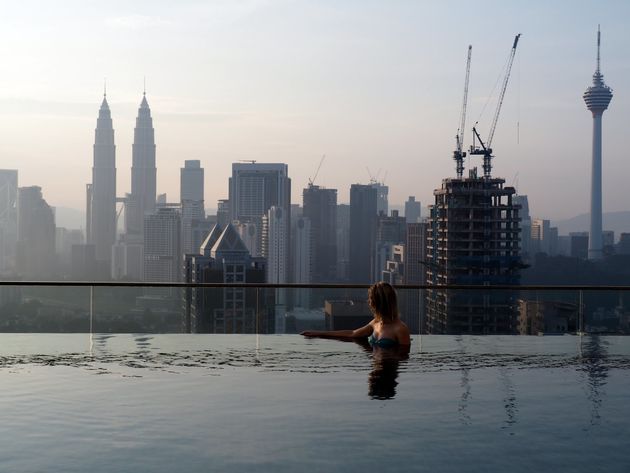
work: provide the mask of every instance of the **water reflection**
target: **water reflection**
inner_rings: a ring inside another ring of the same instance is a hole
[[[394,398],[396,394],[397,380],[401,362],[405,362],[409,359],[410,349],[410,345],[399,345],[394,347],[386,348],[371,345],[365,340],[357,340],[356,343],[363,347],[366,352],[372,355],[372,370],[368,377],[368,394],[371,399],[385,400]]]
[[[509,428],[517,423],[518,405],[516,398],[516,390],[510,375],[509,369],[505,367],[499,367],[499,375],[504,392],[503,403],[507,418],[502,428]]]
[[[582,380],[585,381],[586,395],[590,405],[590,426],[600,425],[601,420],[600,411],[602,404],[602,399],[605,395],[605,387],[607,382],[609,367],[607,362],[609,342],[596,335],[587,337],[581,338],[580,343],[580,348],[578,372],[580,372]]]

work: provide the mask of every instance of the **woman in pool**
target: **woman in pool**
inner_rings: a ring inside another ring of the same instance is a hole
[[[410,335],[409,330],[405,323],[400,320],[395,289],[389,283],[379,282],[370,287],[368,293],[368,302],[373,314],[373,320],[363,327],[353,330],[317,331],[306,331],[301,334],[308,337],[335,338],[350,338],[354,339],[367,338],[372,346],[389,347],[405,345],[410,345]]]

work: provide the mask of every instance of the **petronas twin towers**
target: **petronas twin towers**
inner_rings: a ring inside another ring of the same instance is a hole
[[[87,186],[87,243],[95,246],[95,255],[105,277],[110,271],[113,247],[116,242],[117,217],[116,206],[117,201],[125,202],[125,236],[136,241],[143,239],[144,214],[154,212],[156,203],[156,150],[151,112],[144,92],[138,112],[132,148],[131,193],[122,198],[116,198],[116,172],[115,157],[116,151],[111,113],[105,94],[99,112],[95,134],[93,161],[92,184]]]

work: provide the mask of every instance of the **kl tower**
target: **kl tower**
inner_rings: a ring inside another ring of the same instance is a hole
[[[597,40],[597,61],[596,70],[593,76],[593,85],[588,88],[582,96],[588,109],[592,113],[593,121],[592,162],[591,189],[590,225],[588,258],[594,260],[603,258],[602,223],[602,114],[607,109],[612,97],[612,89],[605,85],[600,69],[600,31],[598,25]]]

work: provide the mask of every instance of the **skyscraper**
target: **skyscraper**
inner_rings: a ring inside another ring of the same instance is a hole
[[[592,161],[590,223],[590,233],[588,255],[588,259],[601,259],[603,255],[602,228],[602,114],[607,109],[612,97],[612,89],[605,85],[600,69],[600,32],[598,26],[597,41],[597,60],[596,69],[593,75],[593,85],[588,88],[582,96],[588,109],[592,113],[593,123]]]
[[[111,262],[112,250],[116,237],[116,176],[115,153],[114,130],[112,124],[111,112],[104,94],[97,121],[93,151],[92,185],[88,190],[87,228],[88,244],[94,245],[95,249],[96,260],[108,269]]]
[[[41,188],[37,186],[18,188],[18,218],[17,251],[16,257],[18,273],[26,279],[47,279],[52,277],[54,273],[55,253],[55,239],[56,229],[53,209],[49,206],[43,198]]]
[[[160,207],[155,213],[146,215],[144,225],[144,280],[151,282],[179,282],[181,275],[182,259],[181,240],[181,217],[178,209],[171,207]]]
[[[349,270],[348,278],[350,282],[360,284],[371,283],[374,275],[374,261],[376,234],[377,208],[377,188],[373,185],[352,184],[350,191],[350,220],[349,243]]]
[[[18,170],[0,170],[0,273],[8,272],[15,270],[15,253],[18,229],[17,218],[17,200]]]
[[[230,333],[265,333],[274,331],[274,291],[265,291],[259,296],[258,292],[240,287],[231,287],[219,289],[195,288],[185,291],[185,300],[186,328],[193,332]],[[252,258],[247,248],[232,225],[228,223],[224,229],[218,223],[210,233],[202,246],[202,256],[187,255],[185,263],[186,282],[203,283],[261,283],[265,281],[265,266],[261,258]]]
[[[291,182],[288,176],[288,165],[279,163],[253,163],[233,163],[232,168],[232,176],[229,181],[229,203],[231,220],[248,221],[248,219],[259,219],[268,212],[272,206],[282,207],[288,214],[290,210],[290,204]]]
[[[521,263],[519,243],[520,239],[519,208],[512,200],[516,190],[512,187],[504,187],[505,179],[486,177],[477,177],[476,169],[472,169],[468,178],[444,179],[441,188],[434,191],[435,204],[431,206],[427,238],[427,284],[437,288],[427,290],[427,329],[429,333],[442,334],[477,333],[515,333],[518,313],[515,294],[510,291],[496,291],[490,294],[481,290],[471,291],[447,291],[438,289],[440,285],[519,285]]]
[[[205,218],[204,201],[204,170],[200,165],[200,160],[186,160],[184,166],[180,171],[180,198],[182,213],[182,249],[184,253],[196,253],[199,249],[202,241],[196,241],[193,237],[193,222],[197,222],[201,221]]]
[[[325,189],[315,185],[309,185],[303,192],[303,214],[310,222],[310,230],[312,237],[312,282],[321,283],[329,283],[337,280],[337,189]]]
[[[415,200],[415,196],[409,196],[408,200],[405,203],[405,215],[406,223],[410,224],[413,223],[418,223],[420,219],[421,215],[421,203]]]
[[[290,244],[289,240],[291,195],[291,181],[288,175],[288,165],[280,163],[232,163],[232,176],[229,181],[229,199],[230,221],[237,220],[241,223],[254,223],[261,231],[257,232],[261,240],[261,244],[257,247],[261,250],[261,254],[253,254],[252,256],[261,256],[263,251],[268,250],[262,240],[270,241],[271,236],[264,233],[262,221],[272,207],[276,207],[282,210],[279,214],[284,222],[282,228],[283,235],[275,235],[287,244],[286,251],[282,250],[282,257],[287,259],[281,263],[277,262],[283,269],[285,276],[289,265],[289,259]],[[277,223],[268,221],[269,228]],[[289,282],[285,279],[277,282]],[[275,269],[268,270],[274,274]]]
[[[131,192],[126,199],[126,233],[132,235],[143,235],[144,215],[154,212],[156,204],[156,149],[151,112],[146,97],[146,93],[143,93],[143,97],[139,108],[134,131],[134,141],[132,147]]]

